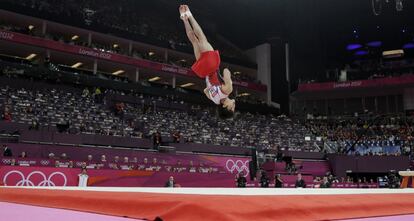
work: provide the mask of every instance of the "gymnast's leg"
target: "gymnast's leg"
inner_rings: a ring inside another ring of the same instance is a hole
[[[186,5],[184,5],[185,12],[190,22],[195,35],[197,37],[198,41],[198,45],[201,53],[207,51],[214,51],[213,47],[211,45],[208,41],[202,29],[190,11],[189,7]]]
[[[185,28],[186,32],[188,38],[192,44],[194,52],[194,54],[196,58],[197,61],[200,57],[199,41],[193,30],[193,29],[190,24],[189,21],[188,17],[184,15],[184,16],[181,17],[184,23]],[[185,12],[185,8],[184,6],[180,6],[180,13],[182,16]]]

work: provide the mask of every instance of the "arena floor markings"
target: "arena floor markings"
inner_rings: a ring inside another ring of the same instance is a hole
[[[41,219],[41,214],[35,211],[44,210],[53,215],[60,213],[65,217],[77,216],[98,215],[103,216],[101,220],[109,217],[126,221],[130,218],[141,220],[154,220],[159,216],[165,221],[224,220],[249,220],[354,220],[363,221],[380,220],[384,221],[395,220],[413,220],[414,210],[414,189],[282,189],[248,188],[244,189],[228,188],[118,188],[90,187],[86,188],[70,187],[0,187],[0,206],[0,211],[6,211],[11,214],[15,211],[20,211],[19,206],[29,206],[28,211],[33,214],[32,218]],[[95,220],[91,216],[83,220]]]

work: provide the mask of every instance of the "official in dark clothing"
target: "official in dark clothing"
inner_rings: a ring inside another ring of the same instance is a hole
[[[246,187],[247,181],[247,179],[245,178],[243,173],[239,173],[237,177],[236,182],[237,187],[243,188]]]
[[[158,149],[162,144],[162,138],[160,133],[158,132],[157,132],[153,134],[153,145],[154,149]]]
[[[300,173],[297,175],[297,179],[295,185],[296,188],[305,188],[306,186],[306,184],[304,180],[303,181],[302,176]]]
[[[170,176],[168,181],[166,182],[165,187],[170,187],[171,188],[175,187],[175,183],[174,178],[173,176]]]
[[[12,157],[13,153],[12,155],[12,151],[7,145],[3,145],[3,156],[6,157]]]
[[[269,179],[265,171],[264,170],[261,174],[260,182],[261,186],[261,187],[265,187],[265,188],[269,187],[270,180]]]
[[[279,174],[278,173],[275,177],[275,188],[282,188],[283,186],[283,180],[281,179],[281,175]]]

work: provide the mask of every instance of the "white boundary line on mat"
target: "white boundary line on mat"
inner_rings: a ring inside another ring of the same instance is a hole
[[[182,194],[205,195],[239,195],[248,196],[248,195],[255,196],[275,196],[279,195],[283,196],[290,195],[336,195],[359,194],[414,194],[414,188],[400,189],[348,189],[342,188],[320,189],[310,188],[306,189],[298,188],[229,188],[147,188],[139,187],[141,188],[129,187],[16,187],[8,186],[6,187],[0,187],[5,189],[10,188],[53,190],[82,191],[120,192],[134,192],[149,193]]]

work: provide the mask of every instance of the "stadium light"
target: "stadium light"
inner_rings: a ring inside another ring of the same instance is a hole
[[[117,44],[113,44],[113,48],[118,48],[120,46]]]
[[[84,64],[80,62],[78,62],[74,64],[70,67],[75,68],[77,68],[81,66],[82,65]]]
[[[155,52],[150,51],[148,54],[150,56],[156,55],[155,54]]]
[[[148,81],[151,82],[157,81],[161,79],[161,78],[157,76],[157,77],[150,78]]]
[[[185,88],[185,87],[189,87],[195,85],[194,83],[188,83],[180,85],[180,87]]]
[[[112,73],[114,75],[119,75],[125,72],[124,70],[119,70]]]
[[[242,73],[240,71],[236,71],[235,73],[234,71],[234,75],[238,75]]]
[[[74,41],[80,38],[79,37],[78,35],[73,35],[71,38],[72,41]]]
[[[28,28],[30,30],[34,29],[36,27],[33,25],[29,25]]]
[[[402,49],[398,49],[396,50],[382,51],[384,52],[382,54],[384,58],[390,58],[403,57],[404,55],[404,50]]]
[[[249,93],[240,93],[242,94],[238,94],[237,97],[241,97],[248,96],[251,94]]]
[[[403,47],[405,49],[413,49],[414,47],[414,43],[406,43],[408,44],[404,44]]]
[[[33,54],[33,53],[29,55],[24,59],[29,60],[30,60],[37,56],[37,54]]]

